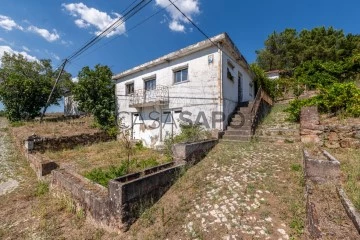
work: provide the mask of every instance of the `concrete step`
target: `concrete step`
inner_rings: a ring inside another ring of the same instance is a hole
[[[275,142],[288,143],[299,142],[301,141],[300,137],[290,137],[292,136],[287,137],[283,136],[284,137],[272,136],[254,136],[254,137],[257,141],[264,142]]]
[[[243,135],[248,136],[246,135],[251,135],[251,129],[227,129],[227,131],[225,133],[226,136],[233,135]]]
[[[246,142],[245,141],[247,142],[251,140],[251,136],[250,135],[246,136],[232,135],[224,135],[223,138],[223,140],[229,140],[242,141]]]
[[[251,131],[251,125],[247,125],[249,126],[234,127],[230,126],[227,127],[227,130],[234,131],[240,130]]]
[[[240,126],[242,128],[247,127],[251,127],[252,123],[249,121],[243,122],[243,123],[240,121],[231,121],[229,126],[231,127],[235,127],[235,128]]]

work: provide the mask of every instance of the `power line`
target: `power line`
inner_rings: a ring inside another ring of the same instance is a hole
[[[77,51],[71,55],[68,59],[70,61],[74,59],[80,55],[103,38],[108,35],[114,30],[121,25],[127,20],[129,19],[149,4],[152,0],[142,0],[122,16],[104,30],[96,36],[93,38],[86,44]]]
[[[131,31],[137,28],[158,14],[162,12],[172,5],[171,3],[166,6],[167,7],[162,8],[156,12],[138,23],[124,32],[123,34],[129,33]],[[101,48],[109,44],[113,41],[119,38],[122,35],[120,35],[111,39],[93,50],[85,55],[81,56],[83,57],[87,56]],[[180,0],[178,0],[173,1],[176,2]]]
[[[195,24],[185,13],[181,11],[179,7],[175,5],[175,3],[171,0],[168,1],[185,17],[198,31],[202,34],[215,46],[221,50],[216,43],[212,41],[210,37]]]

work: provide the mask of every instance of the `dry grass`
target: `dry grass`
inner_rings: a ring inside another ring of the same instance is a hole
[[[98,143],[88,146],[80,146],[70,150],[66,150],[54,152],[50,152],[48,151],[40,155],[46,159],[50,159],[63,166],[71,167],[76,171],[83,174],[92,170],[96,168],[107,168],[110,166],[116,166],[120,165],[123,161],[127,161],[127,156],[124,149],[119,141],[113,141],[109,142]],[[152,149],[142,148],[136,148],[135,153],[130,159],[135,159],[139,162],[150,159],[155,159],[160,164],[168,161],[168,158],[163,154],[159,152]]]
[[[339,160],[341,164],[342,176],[342,183],[345,190],[347,194],[357,209],[360,211],[360,149],[340,149],[342,148],[333,150],[327,150],[332,154]]]
[[[178,180],[175,184],[152,208],[148,209],[132,227],[128,233],[128,239],[188,239],[192,237],[184,233],[184,225],[189,224],[185,219],[195,210],[194,204],[202,204],[196,199],[204,199],[206,195],[205,189],[211,188],[214,183],[205,179],[210,175],[222,177],[227,177],[225,173],[211,171],[213,165],[217,163],[220,168],[233,165],[233,159],[238,159],[240,165],[242,162],[242,158],[253,153],[258,152],[267,159],[269,154],[274,156],[273,161],[279,162],[283,169],[281,172],[275,172],[270,165],[269,168],[264,167],[264,171],[268,174],[269,178],[262,182],[247,185],[247,194],[251,194],[252,188],[269,190],[273,197],[266,200],[265,204],[257,210],[249,213],[244,212],[244,218],[249,214],[262,218],[271,217],[285,223],[290,229],[289,231],[291,239],[301,239],[304,225],[305,214],[304,193],[304,184],[301,167],[301,155],[299,147],[294,144],[289,144],[274,146],[274,144],[260,143],[221,143],[210,152],[207,157],[198,164],[187,171],[183,177]],[[214,225],[211,234],[200,229],[201,224],[194,219],[194,233],[198,239],[220,239],[221,231],[221,227]],[[227,192],[218,192],[218,198],[226,196]],[[288,159],[276,158],[279,151],[281,156],[288,156]],[[276,234],[276,230],[274,230],[268,234]],[[276,174],[280,179],[272,178]]]
[[[44,137],[51,137],[68,136],[86,133],[94,133],[100,130],[94,127],[94,121],[92,117],[82,117],[82,118],[57,122],[45,122],[41,123],[37,121],[29,122],[22,122],[17,124],[13,124],[12,129],[14,136],[19,140],[25,140],[29,136],[35,134]]]

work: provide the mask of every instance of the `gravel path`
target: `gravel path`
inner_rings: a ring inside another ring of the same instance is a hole
[[[14,168],[14,164],[11,160],[12,153],[12,149],[7,128],[9,123],[4,118],[0,118],[0,196],[11,192],[16,189],[19,185],[19,180],[15,174]]]

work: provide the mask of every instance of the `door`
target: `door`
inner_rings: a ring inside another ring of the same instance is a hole
[[[238,103],[239,105],[242,101],[243,97],[242,82],[242,75],[239,71],[238,76]]]

